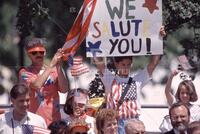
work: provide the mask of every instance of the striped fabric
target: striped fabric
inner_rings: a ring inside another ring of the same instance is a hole
[[[84,64],[82,62],[82,57],[78,56],[76,57],[74,57],[73,62],[73,66],[71,68],[71,75],[75,77],[79,76],[85,73],[89,72],[89,68]]]
[[[67,34],[66,42],[63,47],[63,50],[64,48],[66,54],[68,53],[72,53],[70,54],[74,55],[79,47],[86,36],[90,22],[96,3],[96,0],[85,0],[79,13],[68,35]]]
[[[118,113],[120,119],[124,119],[135,118],[135,115],[136,117],[138,113],[137,112],[137,102],[136,104],[137,96],[136,87],[135,87],[136,85],[130,87],[133,87],[133,89],[130,89],[127,93],[125,99],[122,104],[119,108]],[[113,109],[117,110],[117,105],[122,93],[124,88],[123,89],[123,84],[117,83],[117,82],[115,79],[112,84],[112,91],[109,95],[108,93],[108,98],[107,107]]]
[[[26,124],[23,124],[22,126],[23,134],[50,134],[51,131],[50,130],[35,126]]]

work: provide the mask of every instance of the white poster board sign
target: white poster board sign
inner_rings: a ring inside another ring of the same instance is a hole
[[[86,38],[86,51],[87,57],[91,57],[95,56],[99,57],[120,56],[135,56],[142,55],[163,54],[163,43],[161,38],[159,35],[159,31],[162,24],[162,0],[97,0],[96,6],[90,23],[89,30],[88,34]]]

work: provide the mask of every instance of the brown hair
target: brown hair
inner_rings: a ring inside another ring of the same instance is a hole
[[[170,106],[169,113],[171,119],[171,113],[173,109],[183,106],[187,109],[188,114],[190,117],[190,111],[187,105],[181,102],[177,102],[177,103],[172,104],[171,108]]]
[[[180,93],[183,85],[184,86],[185,86],[189,93],[191,103],[192,102],[198,101],[196,100],[198,99],[195,87],[192,81],[190,80],[185,80],[183,81],[179,84],[178,89],[175,95],[176,98],[179,102],[180,100]]]
[[[28,94],[29,93],[29,89],[28,86],[27,86],[24,84],[20,84],[22,83],[18,84],[17,84],[13,86],[10,92],[10,97],[14,99],[18,98],[19,96]]]
[[[69,90],[65,104],[63,109],[65,113],[70,115],[73,114],[73,110],[72,101],[76,91],[84,94],[88,95],[88,91],[86,89],[76,88],[78,89],[73,89]]]
[[[188,129],[187,130],[188,134],[192,134],[196,131],[200,131],[200,121],[195,121],[193,122],[188,125]]]
[[[132,56],[121,56],[117,57],[114,57],[114,61],[117,62],[119,62],[123,60],[124,59],[128,59],[132,61]]]
[[[117,115],[116,111],[115,111],[112,109],[104,109],[106,108],[99,110],[96,116],[96,125],[98,132],[98,134],[99,134],[103,133],[101,131],[102,128],[104,128],[105,122],[110,121],[108,120],[116,119],[117,121]]]
[[[25,45],[25,49],[27,50],[34,47],[38,46],[42,46],[45,47],[43,46],[47,44],[47,43],[45,38],[30,38],[32,39],[27,39]]]

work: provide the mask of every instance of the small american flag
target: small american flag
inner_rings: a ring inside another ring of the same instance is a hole
[[[50,130],[36,126],[25,124],[23,124],[22,127],[23,134],[49,134],[52,132]]]
[[[82,57],[78,56],[76,57],[74,57],[73,62],[73,66],[71,68],[71,72],[72,76],[77,77],[75,76],[79,76],[88,72],[89,72],[89,68],[84,64],[82,62]]]

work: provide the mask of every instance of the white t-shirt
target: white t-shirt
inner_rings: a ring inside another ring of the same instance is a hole
[[[119,76],[114,74],[107,69],[105,70],[101,79],[105,87],[105,89],[107,97],[107,108],[111,108],[112,109],[117,110],[117,105],[119,100],[120,100],[123,90],[123,85],[128,83],[130,77],[132,77],[132,79],[131,85],[132,85],[133,82],[133,86],[130,87],[134,87],[135,88],[130,88],[126,94],[126,95],[123,102],[118,111],[119,115],[120,118],[124,119],[131,118],[135,118],[135,116],[140,115],[141,112],[140,99],[139,93],[142,88],[148,83],[151,78],[148,73],[147,68],[143,68],[145,69],[139,71],[135,74],[131,74],[129,77],[123,78]]]
[[[23,127],[21,126],[26,125],[30,125],[35,126],[46,129],[47,127],[44,119],[40,116],[30,112],[27,112],[27,113],[24,118],[20,121],[18,121],[14,120],[13,115],[13,110],[10,111],[2,115],[0,119],[0,134],[13,134],[14,131],[14,134],[23,134]]]
[[[190,104],[192,105],[189,105],[190,113],[191,114],[190,117],[190,122],[196,121],[200,121],[200,106],[194,104]]]

